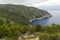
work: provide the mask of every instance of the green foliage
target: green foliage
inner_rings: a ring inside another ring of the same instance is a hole
[[[45,27],[40,25],[34,26],[27,25],[29,24],[29,20],[34,16],[37,18],[44,16],[49,14],[49,13],[43,10],[41,10],[37,8],[32,7],[28,7],[20,5],[9,5],[11,4],[5,5],[1,5],[0,3],[0,38],[12,39],[16,39],[17,40],[18,37],[26,34],[26,33],[29,34],[34,34],[39,32],[40,33],[39,38],[41,40],[60,40],[60,25],[54,24],[50,25],[52,26],[47,26]]]
[[[48,40],[48,34],[46,33],[42,33],[41,35],[40,33],[39,40]]]
[[[36,32],[38,32],[42,30],[42,26],[40,25],[36,25],[35,28]]]
[[[53,33],[60,32],[60,26],[55,24],[56,25],[49,26],[45,28],[47,29],[45,29],[47,33]]]
[[[41,40],[60,40],[60,25],[56,25],[56,24],[50,26],[46,26],[46,27],[40,25],[34,26],[27,25],[23,25],[13,24],[15,23],[12,24],[10,20],[6,20],[5,18],[4,21],[2,17],[0,20],[0,38],[12,39],[16,39],[17,40],[18,37],[26,34],[26,33],[29,34],[34,34],[38,32],[40,33],[39,38]]]
[[[38,15],[38,18],[42,17],[42,16],[50,14],[46,11],[44,10],[43,10],[33,7],[29,7],[21,5],[12,5],[8,4],[4,5],[5,4],[0,4],[0,17],[2,17],[10,20],[14,22],[15,23],[16,23],[20,24],[25,25],[29,24],[30,18],[31,20],[34,15],[36,19],[37,17]]]
[[[60,40],[60,34],[54,34],[42,33],[41,35],[40,33],[39,40]]]

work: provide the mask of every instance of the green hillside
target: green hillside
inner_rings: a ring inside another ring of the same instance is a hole
[[[5,4],[0,4],[0,16],[1,18],[9,20],[15,23],[27,25],[25,24],[29,24],[29,20],[34,16],[37,18],[39,18],[46,15],[50,15],[47,11],[43,10],[33,7],[29,7],[21,5],[17,5]]]

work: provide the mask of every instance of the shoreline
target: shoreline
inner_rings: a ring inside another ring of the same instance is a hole
[[[42,20],[42,19],[51,17],[53,15],[46,15],[40,18],[36,18],[32,19],[29,21],[30,23],[35,20]]]

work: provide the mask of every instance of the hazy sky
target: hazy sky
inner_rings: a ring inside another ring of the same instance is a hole
[[[43,7],[46,6],[55,6],[59,5],[60,7],[60,0],[0,0],[0,3],[7,4],[20,4],[25,5],[38,7],[39,6]]]

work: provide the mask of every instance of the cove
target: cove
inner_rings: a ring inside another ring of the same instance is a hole
[[[52,16],[52,17],[41,19],[43,20],[33,20],[35,21],[31,22],[31,25],[36,26],[34,25],[41,24],[43,26],[48,26],[54,23],[56,24],[60,24],[60,10],[47,10]]]

